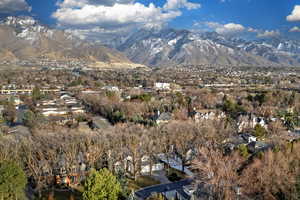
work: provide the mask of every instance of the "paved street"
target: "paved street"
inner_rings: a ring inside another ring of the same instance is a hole
[[[182,188],[187,185],[189,185],[192,183],[192,179],[185,179],[180,181],[172,183],[163,184],[147,187],[140,190],[135,193],[136,197],[140,200],[143,200],[152,195],[150,194],[157,193],[162,193],[170,191],[178,190],[182,191]]]

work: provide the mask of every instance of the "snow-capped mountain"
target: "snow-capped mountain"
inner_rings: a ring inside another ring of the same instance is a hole
[[[287,40],[287,39],[272,38],[270,39],[259,40],[248,42],[244,41],[237,46],[242,50],[249,52],[249,53],[263,57],[275,63],[282,65],[286,65],[299,66],[300,64],[300,42],[298,41]]]
[[[134,33],[122,44],[117,48],[126,54],[132,61],[145,64],[152,66],[179,65],[219,64],[220,65],[262,65],[266,66],[270,65],[287,66],[293,65],[298,66],[300,65],[299,54],[299,42],[289,40],[279,39],[260,40],[254,41],[248,41],[238,38],[231,37],[231,38],[223,36],[214,32],[201,33],[197,33],[186,30],[165,29],[158,31],[154,31],[142,29]]]
[[[0,61],[25,60],[35,60],[47,59],[61,61],[83,61],[87,63],[121,63],[132,64],[132,62],[124,55],[116,50],[98,45],[93,45],[90,43],[81,40],[71,34],[64,31],[50,28],[41,24],[36,20],[30,17],[8,17],[0,22]]]
[[[210,32],[202,33],[185,30],[150,28],[136,31],[131,34],[113,37],[109,37],[110,34],[102,35],[90,34],[94,36],[88,40],[93,41],[93,45],[89,42],[78,39],[71,31],[64,31],[51,28],[43,25],[31,17],[8,17],[0,22],[0,60],[34,60],[47,58],[56,60],[69,61],[78,60],[87,62],[128,63],[134,62],[151,66],[197,65],[202,64],[260,66],[300,66],[300,42],[278,37],[274,38],[251,41],[233,37],[226,37],[215,32]],[[103,44],[119,50],[119,51],[99,45],[99,40]]]
[[[40,24],[35,20],[31,17],[25,16],[21,17],[17,17],[9,16],[1,22],[1,24],[6,25],[15,29],[16,36],[19,38],[24,39],[33,43],[39,38],[40,34],[43,34],[51,38],[54,34],[54,30],[52,30],[47,27]]]

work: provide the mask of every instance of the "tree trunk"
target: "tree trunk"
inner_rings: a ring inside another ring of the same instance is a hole
[[[152,175],[152,169],[153,163],[151,157],[150,160],[150,164],[149,162],[150,169],[149,173],[151,177]]]

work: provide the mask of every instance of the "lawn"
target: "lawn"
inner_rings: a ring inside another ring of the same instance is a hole
[[[161,183],[150,176],[139,176],[136,181],[132,180],[133,179],[128,179],[128,188],[131,190],[136,190],[149,186],[160,184]]]

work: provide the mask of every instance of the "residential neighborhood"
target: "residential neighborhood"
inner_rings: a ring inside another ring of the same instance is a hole
[[[1,149],[7,149],[1,155],[1,159],[7,156],[23,160],[28,181],[26,195],[30,197],[35,196],[42,199],[64,195],[79,199],[84,187],[84,182],[94,170],[108,169],[122,185],[122,198],[145,200],[155,198],[188,200],[193,199],[215,199],[218,195],[228,192],[236,198],[252,199],[258,191],[250,189],[249,183],[245,183],[243,177],[251,176],[251,167],[254,171],[257,163],[268,162],[268,156],[285,152],[289,155],[286,159],[299,156],[295,153],[298,148],[300,120],[299,88],[300,76],[296,73],[276,72],[268,82],[251,82],[258,75],[257,71],[242,71],[240,75],[223,72],[214,75],[209,73],[205,66],[199,70],[173,69],[171,75],[164,76],[169,69],[153,72],[149,77],[144,70],[105,70],[89,71],[79,70],[79,76],[71,70],[36,70],[22,72],[24,78],[20,79],[19,72],[4,71],[1,75],[0,114],[0,141]],[[223,169],[236,174],[239,178],[231,180],[223,179]],[[227,83],[228,76],[234,82],[235,78],[247,77],[248,83]],[[283,80],[293,80],[289,87],[282,87],[276,76]],[[219,162],[231,163],[228,169],[218,168]],[[35,78],[23,83],[27,75]],[[15,152],[12,148],[24,148]],[[259,76],[266,76],[263,71]],[[20,147],[16,141],[22,142]],[[229,184],[229,188],[222,185]]]
[[[300,200],[300,0],[0,0],[0,200]]]

